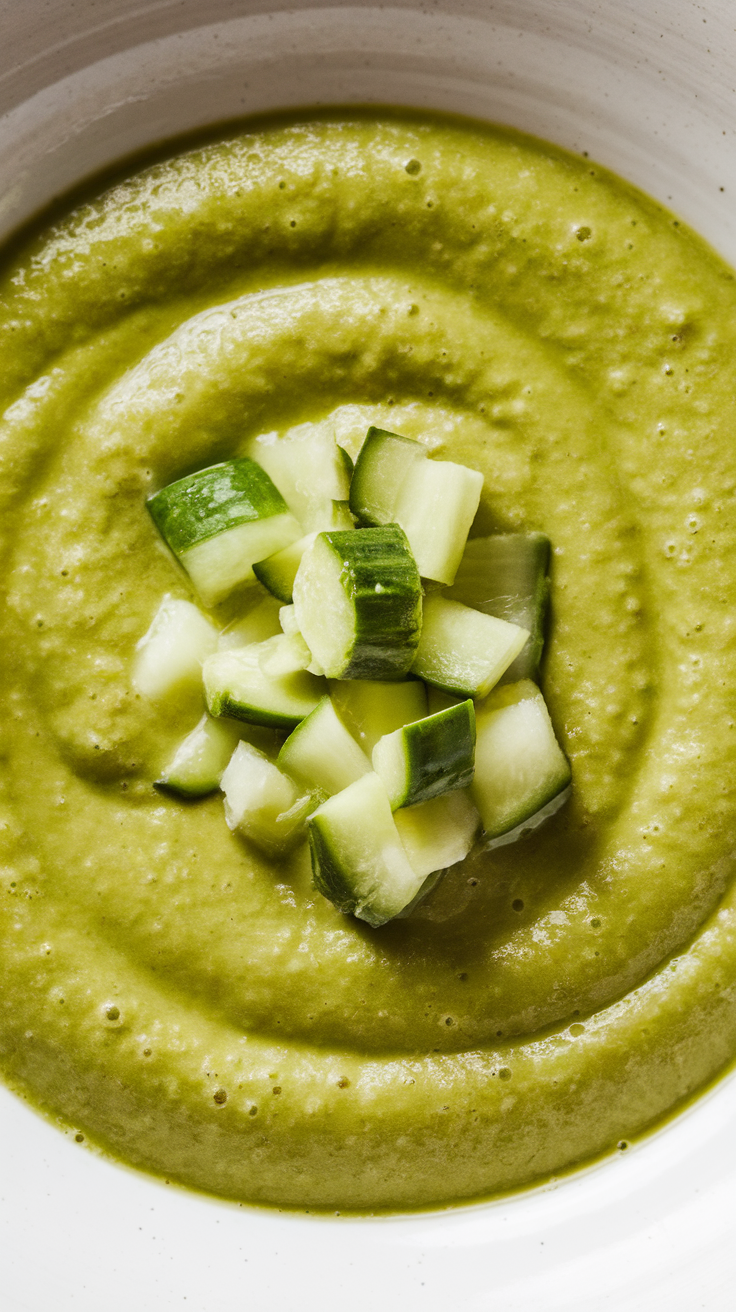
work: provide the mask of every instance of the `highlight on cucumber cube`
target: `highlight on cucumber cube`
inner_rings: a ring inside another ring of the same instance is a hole
[[[483,490],[480,472],[430,455],[424,443],[371,426],[354,460],[338,444],[330,420],[253,438],[233,459],[187,474],[152,494],[147,504],[151,519],[191,583],[173,566],[170,586],[133,654],[132,685],[156,714],[182,726],[179,740],[151,782],[175,806],[223,796],[226,825],[276,863],[308,842],[315,888],[337,908],[376,927],[407,915],[469,851],[515,843],[545,822],[569,797],[571,773],[539,685],[549,593],[550,541],[539,531],[470,537]]]

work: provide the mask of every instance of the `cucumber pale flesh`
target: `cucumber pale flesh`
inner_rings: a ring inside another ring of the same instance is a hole
[[[180,554],[179,560],[190,576],[199,594],[207,605],[215,605],[236,588],[255,579],[253,562],[279,550],[299,536],[301,529],[292,515],[286,513],[251,523],[244,523],[205,541],[198,543]]]
[[[268,678],[278,678],[307,670],[311,660],[311,654],[300,634],[296,632],[291,634],[280,633],[262,644],[259,662],[262,671]]]
[[[200,681],[203,661],[215,651],[218,639],[217,631],[209,621],[191,602],[166,596],[160,605],[147,632],[137,644],[132,681],[137,691],[155,701],[163,698],[183,687],[195,687]]]
[[[229,827],[244,834],[269,856],[279,857],[303,834],[305,821],[311,802],[309,794],[301,792],[294,783],[260,752],[249,743],[240,742],[220,780],[225,799],[226,820]]]
[[[395,520],[404,530],[422,577],[446,584],[452,584],[466,544],[468,532],[478,509],[483,482],[483,474],[453,462],[428,460],[416,463],[409,469],[402,484],[395,509]]]
[[[427,691],[423,682],[417,678],[398,682],[357,680],[333,680],[330,684],[331,697],[338,713],[365,752],[370,755],[379,739],[403,726],[427,715]]]
[[[313,791],[327,797],[339,792],[371,770],[370,761],[337,715],[329,697],[325,697],[310,715],[300,723],[283,745],[278,760],[279,766],[294,778]]]
[[[477,712],[476,770],[471,792],[480,813],[486,837],[493,839],[517,828],[547,805],[569,786],[571,775],[570,766],[557,740],[542,693],[530,679],[511,685],[504,685],[495,690]]]
[[[510,845],[528,836],[543,825],[565,805],[571,793],[571,786],[568,785],[542,807],[510,830],[506,830],[503,834],[494,837],[486,835],[482,844],[482,850],[493,850],[498,847]]]
[[[259,589],[253,589],[253,603],[244,615],[230,623],[219,635],[217,646],[218,651],[248,646],[253,643],[261,642],[281,632],[280,615],[280,607],[276,598],[269,595],[263,595]]]
[[[435,798],[394,812],[394,818],[401,840],[411,864],[416,873],[425,877],[435,871],[448,868],[463,859],[471,849],[480,826],[480,816],[468,792],[464,790],[445,793]]]
[[[260,436],[251,441],[248,448],[249,453],[267,472],[293,514],[307,533],[332,528],[352,528],[352,518],[344,519],[344,512],[336,509],[335,503],[348,502],[350,475],[343,453],[335,441],[333,426],[328,422],[301,424],[280,437],[273,433]],[[336,516],[342,516],[342,522],[337,522]]]
[[[544,641],[544,628],[549,592],[548,570],[550,551],[549,538],[537,532],[526,534],[501,534],[470,540],[467,544],[452,587],[448,588],[445,597],[528,629],[530,636],[525,646],[502,676],[502,682],[514,683],[523,678],[537,679]]]
[[[427,714],[434,714],[439,711],[449,709],[450,707],[459,705],[463,699],[442,689],[428,684],[427,689]]]
[[[219,787],[222,775],[239,741],[238,729],[234,724],[212,718],[206,714],[180,745],[171,761],[155,784],[157,789],[174,793],[186,797],[197,797],[209,794]]]
[[[449,692],[479,699],[488,693],[522,649],[529,635],[527,630],[446,599],[438,592],[425,597],[422,632],[413,667],[414,672],[426,681]]]

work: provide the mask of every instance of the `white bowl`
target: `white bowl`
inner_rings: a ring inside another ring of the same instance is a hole
[[[331,103],[390,103],[446,109],[514,125],[597,159],[676,210],[736,265],[733,73],[736,61],[732,0],[673,0],[655,6],[651,0],[405,0],[401,7],[296,5],[284,11],[275,0],[152,1],[83,0],[48,7],[44,0],[26,0],[0,13],[0,181],[0,235],[10,232],[54,196],[120,156],[177,133],[261,109]],[[518,1312],[731,1310],[736,1257],[731,1235],[736,1189],[736,1080],[726,1077],[686,1113],[629,1152],[546,1188],[497,1202],[433,1214],[366,1220],[327,1220],[230,1206],[175,1189],[87,1154],[3,1089],[0,1097],[0,1309],[40,1312],[211,1312],[220,1305],[263,1312],[340,1312],[471,1309]]]

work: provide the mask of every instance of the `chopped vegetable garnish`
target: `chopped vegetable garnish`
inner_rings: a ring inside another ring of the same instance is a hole
[[[155,495],[148,505],[167,542],[211,605],[250,580],[252,603],[220,633],[190,602],[166,598],[139,647],[134,676],[137,688],[153,698],[201,679],[209,714],[186,736],[155,786],[186,798],[223,789],[227,823],[273,857],[281,857],[308,832],[315,886],[338,908],[376,926],[411,913],[447,869],[466,857],[481,831],[484,847],[514,842],[560,807],[569,792],[570,767],[557,741],[542,693],[527,676],[538,676],[548,591],[549,540],[541,533],[498,535],[466,541],[483,485],[481,475],[456,463],[431,460],[423,444],[371,427],[354,469],[324,423],[253,439],[248,450],[260,461],[240,458],[183,479]],[[278,762],[244,741],[242,723],[266,727],[248,730]]]

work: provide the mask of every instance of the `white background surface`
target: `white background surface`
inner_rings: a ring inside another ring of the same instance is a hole
[[[736,1302],[736,1080],[732,1076],[676,1122],[627,1152],[551,1187],[498,1202],[441,1213],[367,1220],[314,1218],[233,1206],[191,1195],[95,1157],[36,1116],[8,1093],[0,1090],[0,1252],[0,1307],[6,1312],[212,1312],[223,1307],[240,1312],[456,1312],[597,1312],[606,1308],[620,1312],[731,1312]]]
[[[0,0],[0,232],[7,232],[55,194],[122,154],[185,129],[264,108],[354,100],[417,105],[463,112],[525,128],[606,164],[675,208],[736,264],[736,5],[733,0],[627,0],[442,0],[393,6],[297,4],[282,12],[272,0],[162,0]],[[672,1125],[614,1160],[547,1189],[497,1203],[427,1216],[359,1220],[310,1218],[233,1207],[185,1193],[100,1160],[0,1089],[0,1312],[212,1312],[225,1307],[236,1312],[422,1312],[599,1312],[733,1312],[736,1300],[736,1083],[731,1077]]]

